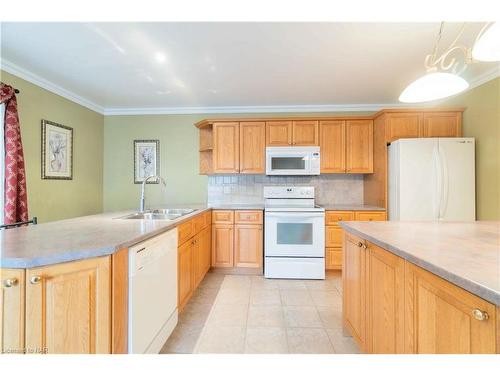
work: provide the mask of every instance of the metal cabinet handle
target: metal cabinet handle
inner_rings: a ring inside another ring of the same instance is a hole
[[[357,246],[359,247],[363,247],[363,246],[362,242],[358,242]]]
[[[481,321],[485,321],[489,319],[489,314],[485,311],[483,311],[479,309],[474,309],[472,312],[473,315],[475,319]]]
[[[340,217],[338,217],[338,221],[342,221],[342,218]]]
[[[363,249],[367,250],[365,249],[367,249],[367,245],[366,244],[362,244]]]
[[[17,284],[18,282],[17,278],[10,278],[12,279],[7,279],[3,280],[3,285],[5,288],[9,288]]]
[[[42,279],[42,277],[40,276],[34,276],[30,278],[30,283],[33,284],[38,284]]]

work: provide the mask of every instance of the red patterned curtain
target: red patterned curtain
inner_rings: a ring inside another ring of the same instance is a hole
[[[4,192],[5,196],[4,205],[4,224],[9,224],[21,221],[28,221],[28,214],[26,184],[25,168],[19,118],[17,108],[17,103],[14,88],[10,86],[0,82],[0,104],[5,104],[4,134],[5,156],[5,181]]]

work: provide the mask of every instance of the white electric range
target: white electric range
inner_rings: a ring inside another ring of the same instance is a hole
[[[266,278],[311,279],[325,279],[325,249],[324,245],[325,229],[325,209],[315,205],[315,196],[314,187],[308,186],[264,186],[265,210],[264,274]]]

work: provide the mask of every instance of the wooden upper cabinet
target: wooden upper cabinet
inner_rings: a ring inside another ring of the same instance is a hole
[[[111,351],[111,319],[110,257],[108,256],[29,269],[26,272],[26,346],[27,350],[46,349],[47,353],[89,354],[96,353],[105,354]]]
[[[495,327],[496,314],[494,305],[416,266],[406,263],[407,280],[406,293],[406,300],[412,301],[411,305],[406,306],[405,324],[408,328],[405,341],[407,353],[454,354],[494,354],[496,350],[496,332],[499,327]]]
[[[373,120],[350,120],[346,122],[346,173],[373,173]]]
[[[333,121],[321,121],[319,125],[320,133],[321,167],[321,173],[344,173],[346,170],[346,149],[345,134],[346,132],[345,121],[341,120],[336,121],[332,120]]]
[[[366,350],[368,353],[385,354],[404,353],[404,281],[405,263],[403,259],[369,242],[368,246],[367,283],[368,287],[367,296],[367,303],[368,309]]]
[[[293,121],[292,142],[293,146],[319,146],[319,125],[318,121],[302,120],[300,121]]]
[[[266,124],[266,146],[292,146],[292,121],[267,121]]]
[[[417,138],[422,136],[422,130],[423,114],[420,112],[408,112],[406,113],[390,113],[386,114],[386,142],[389,143],[401,138]]]
[[[366,350],[366,279],[366,245],[365,241],[358,238],[344,231],[343,266],[343,270],[342,274],[343,282],[343,320],[345,327],[346,325],[354,338],[360,346],[362,350]]]
[[[423,128],[422,137],[462,137],[462,112],[426,112],[423,116]]]
[[[239,122],[222,122],[213,124],[213,141],[214,145],[213,154],[213,173],[239,173]]]
[[[240,154],[239,161],[240,161],[239,172],[246,174],[265,174],[265,156],[266,130],[265,122],[240,122],[239,139],[240,144],[239,145]]]
[[[263,259],[263,236],[262,225],[257,225],[235,224],[234,245],[234,266],[239,267],[258,268],[262,267]]]
[[[25,269],[0,269],[1,292],[0,295],[0,353],[23,353],[24,345],[24,332],[25,321],[24,317],[25,301]]]

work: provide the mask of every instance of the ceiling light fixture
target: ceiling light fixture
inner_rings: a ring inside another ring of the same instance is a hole
[[[459,76],[467,67],[467,65],[473,63],[472,54],[471,49],[457,43],[463,34],[465,27],[465,23],[463,24],[456,37],[444,52],[438,55],[439,47],[444,25],[442,21],[432,54],[427,55],[424,61],[427,74],[408,85],[399,97],[400,101],[406,103],[417,103],[430,101],[447,97],[457,94],[469,88],[469,83]],[[487,46],[482,49],[490,51],[492,37],[483,32],[488,26],[486,24],[478,35],[477,41],[482,40],[482,37],[487,36],[486,42],[482,42]],[[493,42],[498,42],[498,39],[494,39]],[[457,58],[462,55],[462,59]],[[497,38],[496,33],[493,37]]]
[[[472,50],[472,56],[475,60],[489,62],[500,61],[500,23],[495,23],[482,29],[476,41]]]

